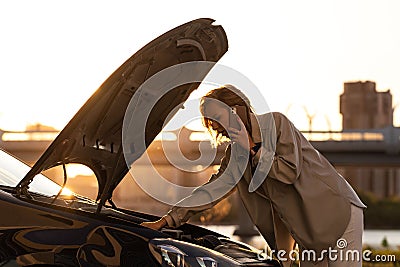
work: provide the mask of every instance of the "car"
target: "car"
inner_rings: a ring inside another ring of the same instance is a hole
[[[145,81],[160,71],[179,64],[191,62],[217,62],[228,49],[227,37],[221,25],[213,25],[214,20],[205,18],[194,20],[177,27],[158,37],[138,51],[115,71],[88,100],[59,134],[33,166],[31,167],[4,151],[0,149],[0,266],[174,266],[178,267],[189,266],[280,266],[276,260],[261,256],[260,251],[244,243],[238,242],[220,234],[195,225],[185,224],[176,229],[163,228],[159,231],[141,226],[142,222],[158,220],[160,217],[117,207],[111,199],[114,190],[129,170],[124,154],[122,137],[125,112],[133,96]],[[201,72],[199,80],[182,84],[170,91],[161,95],[152,110],[144,130],[144,147],[135,150],[133,160],[141,155],[159,133],[173,110],[184,102],[206,74]],[[64,187],[68,178],[64,166],[70,163],[77,163],[85,165],[92,169],[98,181],[98,194],[95,200],[78,195]],[[64,185],[58,185],[41,172],[56,166],[62,166],[64,170]],[[152,92],[158,92],[158,88],[152,87]]]

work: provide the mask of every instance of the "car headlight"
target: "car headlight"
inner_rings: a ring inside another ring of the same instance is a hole
[[[237,261],[225,255],[210,249],[182,241],[166,238],[156,238],[149,241],[149,247],[152,254],[159,263],[164,267],[222,267],[220,266],[229,267],[236,267],[241,265]]]
[[[210,257],[196,257],[197,261],[201,267],[218,267],[218,262],[214,259]]]
[[[171,245],[157,245],[157,248],[161,251],[162,261],[162,265],[164,266],[184,267],[185,265],[185,256],[187,256],[188,255],[177,248]]]

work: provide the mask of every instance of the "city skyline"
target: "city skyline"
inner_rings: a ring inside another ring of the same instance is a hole
[[[0,91],[3,100],[0,109],[0,129],[11,130],[23,130],[27,124],[43,123],[61,130],[88,98],[113,71],[142,46],[167,30],[199,17],[210,17],[216,19],[216,24],[222,25],[227,33],[229,42],[229,50],[220,62],[244,74],[259,88],[271,109],[286,113],[300,129],[305,130],[308,126],[305,108],[310,115],[316,113],[314,128],[328,130],[328,118],[333,130],[341,129],[341,117],[339,113],[339,96],[343,91],[343,82],[375,80],[378,92],[390,89],[393,95],[393,107],[399,103],[400,83],[396,69],[400,69],[400,40],[399,31],[400,19],[397,14],[400,9],[400,2],[391,0],[381,1],[299,1],[260,2],[245,6],[233,3],[204,1],[196,8],[181,6],[178,13],[177,1],[132,4],[128,1],[109,2],[103,1],[66,1],[54,2],[45,0],[32,2],[21,0],[0,3],[0,23],[7,26],[0,31],[3,40],[0,46]],[[400,112],[396,107],[394,117],[394,124],[398,126]]]

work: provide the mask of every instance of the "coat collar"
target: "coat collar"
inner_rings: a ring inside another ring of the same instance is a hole
[[[250,113],[250,121],[252,132],[252,138],[254,143],[258,143],[262,142],[261,134],[259,125],[258,120],[255,114],[254,113]]]

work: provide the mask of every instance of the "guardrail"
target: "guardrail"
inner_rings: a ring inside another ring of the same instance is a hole
[[[0,129],[0,141],[6,142],[9,141],[51,141],[55,139],[59,132],[60,131],[1,131]]]
[[[400,128],[396,127],[388,127],[381,129],[365,129],[346,131],[301,131],[307,139],[313,142],[321,142],[325,141],[330,142],[375,142],[380,143],[387,148],[389,152],[396,152],[400,151]],[[49,142],[55,139],[59,132],[60,131],[4,131],[0,130],[0,142],[35,141],[47,141]],[[188,136],[190,141],[206,141],[210,139],[208,133],[199,131],[192,131]],[[177,140],[176,136],[178,132],[167,132],[163,134],[165,141],[172,141]],[[175,138],[171,136],[175,134]]]

